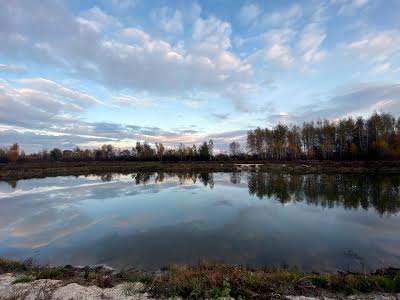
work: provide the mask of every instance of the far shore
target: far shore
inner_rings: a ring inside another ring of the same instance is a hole
[[[59,176],[102,175],[112,173],[119,173],[126,174],[138,172],[165,172],[169,173],[190,172],[222,172],[255,171],[308,174],[314,173],[345,174],[375,173],[378,174],[400,174],[400,161],[329,161],[308,161],[304,160],[294,161],[253,161],[233,160],[231,161],[190,161],[180,162],[138,161],[77,161],[64,162],[60,161],[54,162],[16,162],[0,164],[0,180],[4,181]]]

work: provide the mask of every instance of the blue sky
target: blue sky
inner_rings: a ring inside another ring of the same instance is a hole
[[[279,124],[299,124],[306,120],[322,118],[334,119],[350,116],[368,115],[375,111],[387,111],[396,115],[400,114],[400,2],[396,0],[247,1],[212,0],[208,1],[163,1],[125,0],[73,1],[14,1],[0,2],[0,146],[18,142],[30,152],[46,148],[97,147],[107,142],[119,147],[132,147],[137,141],[162,142],[172,147],[178,143],[193,144],[212,138],[218,149],[223,149],[234,139],[244,144],[246,131],[257,126],[267,127]]]

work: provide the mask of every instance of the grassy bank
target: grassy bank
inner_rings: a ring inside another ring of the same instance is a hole
[[[248,164],[250,169],[255,169],[250,165],[260,164],[258,170],[270,172],[278,172],[299,173],[303,174],[312,173],[369,173],[392,174],[400,174],[400,161],[348,161],[344,162],[322,161],[301,161],[279,162],[258,161],[200,162],[126,162],[120,161],[98,162],[89,161],[91,162],[23,162],[0,164],[0,180],[14,180],[55,176],[74,176],[95,174],[100,175],[112,173],[155,172],[230,172],[239,170],[237,164]]]
[[[280,269],[269,269],[251,270],[246,268],[221,264],[200,264],[196,266],[172,266],[156,273],[150,273],[134,270],[122,270],[118,272],[100,267],[96,268],[77,268],[70,266],[55,268],[38,267],[29,262],[21,263],[0,259],[0,273],[10,272],[19,274],[15,283],[31,282],[38,279],[57,279],[69,283],[75,282],[84,285],[96,285],[104,288],[113,286],[122,283],[127,283],[126,288],[129,294],[129,282],[140,282],[144,284],[144,291],[154,296],[161,297],[175,297],[203,299],[208,298],[231,297],[238,299],[268,299],[281,296],[290,295],[323,296],[338,298],[344,295],[364,293],[400,293],[400,269],[386,269],[370,274],[326,274],[304,273],[296,270]]]

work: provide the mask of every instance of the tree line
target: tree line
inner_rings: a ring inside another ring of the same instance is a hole
[[[272,129],[266,128],[257,128],[248,132],[247,137],[247,144],[248,154],[256,158],[266,160],[290,160],[307,159],[330,160],[395,159],[400,158],[400,117],[397,119],[389,113],[375,113],[366,119],[359,117],[356,119],[349,117],[337,121],[321,120],[309,122],[304,122],[302,126],[295,126],[278,125]]]
[[[187,146],[181,143],[175,148],[167,147],[161,143],[150,144],[138,142],[132,149],[121,149],[108,145],[104,145],[98,149],[81,149],[77,147],[71,150],[62,150],[58,148],[28,154],[21,150],[17,143],[8,148],[0,148],[0,162],[25,161],[105,161],[110,160],[133,161],[204,161],[215,160],[222,161],[235,159],[244,160],[303,160],[307,159],[328,160],[347,160],[396,159],[400,158],[400,116],[397,120],[394,116],[388,113],[375,113],[366,119],[359,117],[355,119],[350,117],[335,121],[323,120],[304,122],[302,126],[289,126],[280,124],[272,128],[258,128],[247,131],[247,138],[245,148],[236,141],[232,141],[229,145],[229,151],[214,155],[214,141],[210,140],[199,145]]]
[[[71,150],[63,150],[56,148],[49,151],[43,150],[36,153],[26,153],[21,150],[17,142],[8,148],[0,148],[0,162],[33,161],[112,161],[116,160],[125,161],[188,161],[207,161],[216,158],[213,154],[214,148],[214,144],[212,140],[207,141],[209,142],[204,142],[198,146],[194,145],[190,146],[186,146],[182,143],[176,148],[168,148],[161,143],[157,143],[153,146],[145,142],[144,143],[138,142],[132,149],[120,149],[108,144],[104,145],[98,149],[80,149],[78,146]]]

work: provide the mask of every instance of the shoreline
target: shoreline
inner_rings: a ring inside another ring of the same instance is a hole
[[[288,161],[284,162],[258,161],[236,161],[220,161],[204,162],[200,161],[186,162],[163,162],[111,161],[66,162],[21,162],[0,164],[0,181],[61,176],[102,175],[112,173],[118,173],[127,174],[137,172],[165,172],[169,173],[190,172],[221,172],[254,171],[273,172],[306,174],[317,173],[364,174],[362,173],[379,174],[400,174],[400,161],[343,161],[339,162],[333,161]]]
[[[156,299],[175,298],[186,299],[190,298],[205,299],[231,298],[238,299],[318,299],[322,297],[333,299],[373,299],[378,296],[382,299],[396,299],[396,294],[400,292],[400,269],[392,268],[381,269],[371,273],[346,273],[328,274],[304,273],[295,269],[251,269],[244,267],[222,264],[200,263],[194,266],[181,266],[173,265],[156,272],[148,272],[132,269],[116,271],[105,267],[76,267],[67,265],[63,267],[50,267],[38,266],[30,261],[21,263],[0,258],[0,287],[1,299],[19,299],[11,296],[18,294],[26,297],[41,291],[47,295],[47,299],[71,299],[71,295],[78,295],[78,300],[84,294],[91,299],[101,299],[102,295],[109,295],[109,299]],[[302,296],[311,298],[298,298]],[[47,290],[43,291],[44,285]]]

